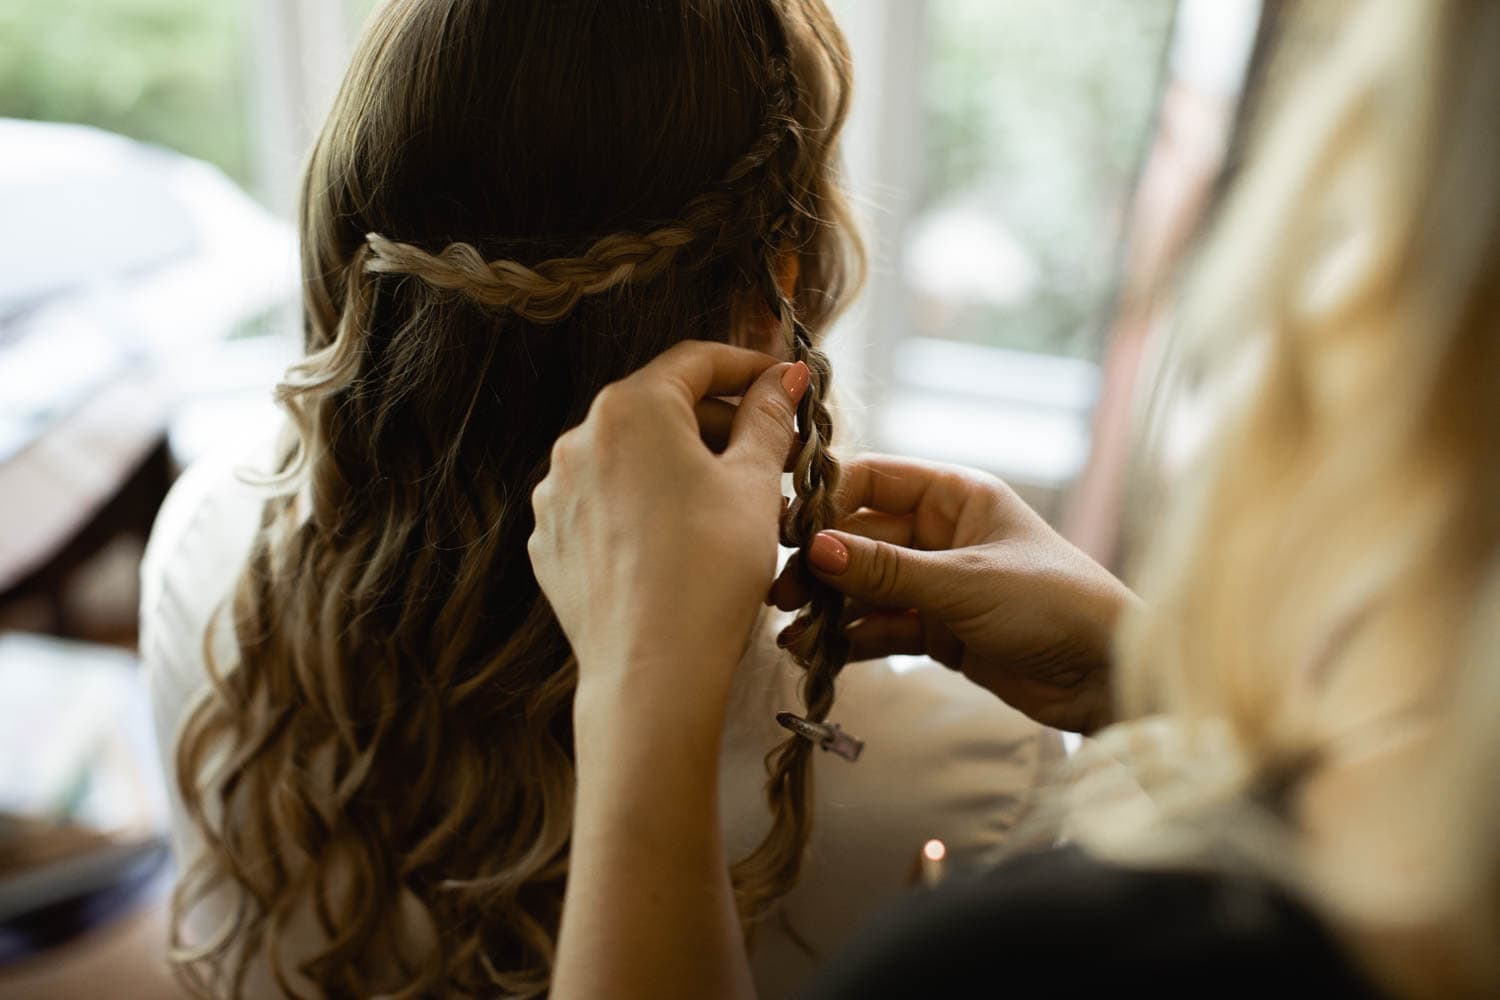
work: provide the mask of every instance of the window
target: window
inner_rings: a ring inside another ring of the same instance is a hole
[[[252,170],[244,50],[247,41],[238,0],[0,0],[0,116],[88,124],[165,146],[214,163],[239,182],[250,183]]]
[[[341,77],[355,32],[374,5],[372,0],[57,0],[0,0],[0,117],[86,124],[169,148],[213,164],[280,215],[291,215],[300,163]]]
[[[847,146],[852,187],[866,211],[874,263],[865,308],[847,323],[835,343],[840,369],[862,384],[863,442],[875,448],[979,466],[1000,474],[1052,518],[1091,454],[1091,415],[1101,392],[1101,365],[1124,265],[1138,179],[1159,138],[1157,123],[1168,83],[1193,59],[1233,67],[1248,24],[1253,34],[1255,4],[1235,0],[869,0],[847,0],[840,7],[854,53],[857,87]],[[1234,44],[1205,46],[1199,30],[1184,51],[1185,21],[1229,25]]]
[[[1110,295],[1114,266],[1137,166],[1148,146],[1176,0],[928,0],[919,82],[923,176],[899,270],[915,335],[1050,354],[1090,357],[1096,353],[1102,310]]]
[[[870,211],[874,271],[863,307],[850,319],[838,358],[840,378],[865,404],[862,437],[874,447],[985,466],[1005,476],[1050,513],[1090,453],[1089,417],[1099,393],[1099,359],[1111,313],[1133,189],[1155,132],[1157,112],[1184,21],[1177,0],[831,0],[852,39],[858,81],[846,147],[855,195]],[[0,0],[0,115],[88,123],[169,147],[216,164],[279,217],[291,218],[300,165],[342,73],[355,32],[377,0]],[[1219,22],[1245,0],[1183,0],[1182,9]]]

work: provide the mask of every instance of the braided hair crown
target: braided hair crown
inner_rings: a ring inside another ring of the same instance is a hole
[[[770,66],[767,108],[752,147],[733,163],[716,184],[690,200],[678,218],[645,232],[617,232],[598,239],[578,256],[553,258],[529,265],[514,259],[488,260],[473,243],[452,242],[437,253],[372,232],[364,237],[369,252],[361,264],[366,275],[412,276],[437,289],[460,293],[480,305],[507,310],[532,323],[549,324],[563,320],[584,297],[652,281],[694,249],[702,251],[694,263],[700,263],[737,244],[758,243],[772,253],[785,211],[767,219],[769,200],[785,193],[785,184],[774,169],[795,151],[798,126],[791,113],[796,97],[787,61],[778,58]],[[770,300],[773,310],[779,309],[779,296]]]

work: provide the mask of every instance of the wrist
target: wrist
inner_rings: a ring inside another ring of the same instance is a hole
[[[642,835],[653,829],[652,840],[676,836],[668,829],[655,830],[660,824],[681,825],[683,816],[717,815],[718,771],[725,709],[666,698],[659,689],[647,691],[625,685],[617,675],[606,678],[596,677],[580,681],[574,701],[574,739],[578,820],[590,815],[612,830],[627,826]]]
[[[734,663],[707,662],[697,657],[671,656],[664,660],[639,655],[579,662],[579,677],[574,698],[574,727],[580,755],[586,745],[603,747],[612,754],[620,747],[660,747],[665,750],[711,750],[715,759],[727,708],[728,687]]]

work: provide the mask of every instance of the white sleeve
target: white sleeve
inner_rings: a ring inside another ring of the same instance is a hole
[[[203,643],[210,618],[227,602],[246,558],[258,524],[261,499],[235,479],[234,463],[214,455],[193,465],[176,481],[158,514],[142,560],[139,645],[144,675],[150,696],[157,748],[169,789],[173,840],[180,864],[188,856],[190,833],[177,791],[174,761],[178,733],[207,683]],[[223,663],[232,659],[236,645],[227,620],[215,633],[215,656]]]

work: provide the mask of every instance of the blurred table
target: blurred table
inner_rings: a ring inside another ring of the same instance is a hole
[[[253,380],[268,400],[271,380],[262,370],[247,371],[240,349],[273,331],[289,332],[288,308],[299,296],[295,238],[291,226],[267,212],[215,167],[87,127],[0,119],[0,212],[8,239],[0,242],[0,603],[39,596],[50,603],[55,630],[69,632],[59,590],[63,581],[114,535],[145,535],[173,474],[168,428],[184,405],[243,387],[234,380]]]
[[[60,630],[68,631],[65,613],[57,594],[64,581],[109,540],[125,532],[144,538],[172,479],[166,443],[168,408],[159,387],[152,378],[137,372],[122,375],[42,431],[30,444],[0,464],[0,493],[6,513],[0,520],[0,602],[39,596],[50,603]]]
[[[101,927],[36,960],[0,970],[0,1000],[97,1000],[102,997],[154,1000],[181,996],[174,983],[166,959],[168,904],[163,898],[140,906],[109,926]]]

